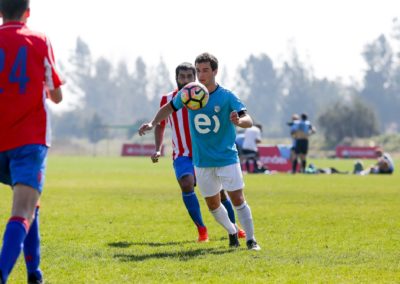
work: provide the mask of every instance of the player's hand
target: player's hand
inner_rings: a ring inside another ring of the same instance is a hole
[[[236,111],[232,111],[230,114],[230,119],[233,124],[237,126],[238,126],[239,122],[239,118],[240,120],[238,113]]]
[[[138,131],[139,135],[141,136],[145,135],[145,132],[151,130],[153,127],[152,123],[144,123],[146,124],[142,124]]]
[[[158,151],[154,153],[153,154],[151,157],[151,159],[153,163],[157,163],[159,159],[160,155],[161,157],[161,153],[162,152]]]

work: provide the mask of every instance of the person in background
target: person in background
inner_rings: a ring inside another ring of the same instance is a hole
[[[243,143],[241,147],[241,154],[244,158],[247,172],[249,173],[251,172],[255,173],[258,172],[261,166],[261,162],[259,160],[259,153],[257,144],[262,142],[261,136],[262,128],[261,124],[255,124],[251,127],[245,129],[244,134],[244,138]],[[253,168],[250,167],[250,160],[253,164]]]
[[[301,118],[298,123],[294,123],[291,127],[291,134],[294,140],[295,140],[295,144],[294,148],[295,156],[292,162],[292,173],[296,173],[298,161],[298,158],[300,158],[300,172],[304,173],[306,168],[307,161],[307,157],[309,145],[309,136],[315,133],[316,129],[312,125],[308,119],[307,113],[301,114]]]
[[[373,165],[368,168],[357,173],[358,174],[362,175],[373,174],[393,174],[395,166],[394,167],[394,162],[390,154],[386,152],[384,152],[382,148],[377,148],[376,150],[377,160],[376,164]]]
[[[296,147],[296,140],[294,137],[293,132],[292,134],[293,129],[297,128],[297,125],[295,128],[294,125],[299,123],[300,121],[300,116],[297,114],[293,114],[290,122],[287,122],[287,124],[290,128],[290,133],[292,140],[292,144],[290,150],[290,159],[292,163],[292,173],[295,173],[297,170],[297,156],[295,151]],[[296,163],[295,161],[296,159]]]

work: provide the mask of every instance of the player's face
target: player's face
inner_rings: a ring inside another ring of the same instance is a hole
[[[209,88],[215,85],[215,77],[217,73],[217,70],[212,70],[210,62],[204,62],[202,63],[197,63],[195,67],[196,69],[197,75],[199,82],[200,82],[208,88]]]
[[[177,85],[179,90],[181,89],[187,84],[195,81],[195,75],[192,70],[179,70],[177,78],[176,77]]]

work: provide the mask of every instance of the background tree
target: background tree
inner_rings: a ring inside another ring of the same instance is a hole
[[[161,57],[158,65],[154,68],[149,80],[152,83],[148,87],[148,92],[150,95],[151,102],[158,108],[161,96],[168,93],[174,89],[174,85],[171,81],[171,76],[169,71],[162,57]]]
[[[319,127],[325,138],[328,147],[332,148],[339,144],[344,138],[348,138],[352,139],[357,138],[370,137],[379,133],[379,123],[375,111],[358,97],[354,96],[349,102],[339,101],[328,107],[318,115],[317,119]]]
[[[380,35],[375,41],[367,45],[364,50],[363,55],[368,67],[364,77],[364,87],[360,93],[361,97],[371,104],[376,111],[382,123],[381,128],[384,130],[391,122],[396,120],[398,104],[398,99],[393,89],[394,85],[393,84],[397,85],[399,83],[392,81],[393,63],[393,54],[392,49],[388,41],[384,35]]]
[[[280,113],[279,80],[272,61],[265,53],[258,56],[251,55],[246,61],[244,67],[240,68],[239,71],[240,84],[237,86],[239,93],[243,95],[246,105],[254,120],[268,127],[265,127],[267,133],[271,135],[271,134],[279,132],[277,125],[280,118]]]

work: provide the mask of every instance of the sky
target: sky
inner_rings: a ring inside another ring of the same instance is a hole
[[[243,65],[250,54],[257,55],[264,53],[271,57],[274,63],[278,64],[288,59],[291,47],[295,47],[302,61],[312,67],[316,76],[332,79],[341,78],[345,81],[361,81],[365,64],[361,54],[365,45],[373,41],[382,33],[390,37],[393,25],[392,19],[400,16],[400,0],[394,0],[256,0],[147,0],[143,1],[129,0],[70,0],[66,1],[54,0],[31,0],[31,15],[28,24],[31,28],[44,32],[51,39],[57,60],[66,61],[73,50],[78,36],[88,44],[94,58],[102,56],[114,61],[124,60],[131,64],[140,56],[149,64],[156,65],[162,57],[172,74],[175,66],[184,61],[193,62],[196,56],[205,51],[212,53],[219,59],[220,65],[226,67],[229,76],[233,76],[238,67]]]

